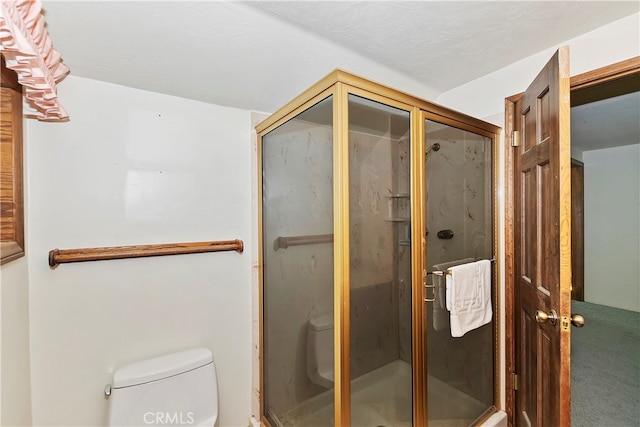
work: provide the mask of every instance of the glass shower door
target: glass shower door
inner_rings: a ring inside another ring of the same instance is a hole
[[[494,250],[493,207],[493,159],[491,138],[447,124],[427,119],[425,123],[426,223],[426,267],[431,271],[444,271],[456,265],[492,258]],[[427,343],[428,420],[430,426],[469,426],[494,404],[494,321],[466,333],[461,337],[452,337],[449,312],[447,308],[447,290],[444,276],[429,275],[427,279],[430,301],[426,303],[427,319],[426,331]],[[491,298],[495,312],[495,286],[491,285]]]
[[[262,193],[263,271],[263,370],[264,404],[263,415],[273,427],[333,426],[334,406],[333,362],[333,135],[333,98],[329,96],[271,131],[262,137],[262,163],[263,185]]]
[[[351,426],[412,426],[412,334],[411,248],[410,157],[410,112],[351,94],[348,103],[349,129],[349,229],[350,335]]]

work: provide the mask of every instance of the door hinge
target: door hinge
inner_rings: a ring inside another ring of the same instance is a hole
[[[516,147],[520,146],[520,136],[518,131],[512,131],[511,145],[512,147]]]
[[[512,373],[512,386],[513,390],[518,390],[518,376],[516,373]]]

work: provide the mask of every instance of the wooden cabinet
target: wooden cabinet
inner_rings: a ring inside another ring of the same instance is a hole
[[[0,245],[1,265],[24,255],[24,220],[23,197],[23,175],[22,92],[22,88],[14,71],[7,68],[3,57],[1,67],[0,120],[0,211],[1,215],[0,228]]]

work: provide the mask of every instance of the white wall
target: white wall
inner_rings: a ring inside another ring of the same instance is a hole
[[[111,381],[114,370],[128,363],[201,345],[212,350],[218,373],[220,400],[220,426],[247,425],[250,414],[251,338],[251,114],[247,112],[114,85],[70,76],[64,83],[64,103],[72,119],[67,123],[29,122],[25,133],[28,146],[29,259],[33,425],[104,425],[108,401],[103,398],[103,386]],[[47,265],[48,250],[75,248],[235,239],[245,240],[245,253],[229,252],[67,264],[51,269]]]
[[[572,144],[571,151],[571,158],[577,160],[581,162],[583,161],[583,151],[582,151],[574,146]]]
[[[27,256],[12,261],[0,267],[0,426],[23,426],[31,425],[31,401],[29,331],[29,281]],[[25,166],[24,171],[25,175],[24,180],[25,188],[28,184],[26,177],[27,172]],[[28,213],[28,206],[24,206],[25,218]],[[25,223],[25,233],[28,237],[28,228]],[[22,156],[28,155],[26,148]],[[23,121],[23,128],[27,122]]]
[[[1,392],[0,425],[7,426],[31,425],[31,400],[29,356],[29,296],[27,260],[23,257],[4,265],[0,269],[1,294],[0,298],[1,304],[0,309],[1,317],[0,322],[1,346],[0,358],[1,362],[0,369],[2,373],[0,384]]]
[[[584,169],[585,273],[585,301],[640,312],[640,228],[640,144],[583,152]]]

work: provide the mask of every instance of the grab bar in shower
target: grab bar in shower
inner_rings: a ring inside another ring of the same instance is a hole
[[[323,243],[328,243],[333,241],[333,234],[322,234],[320,235],[311,235],[289,236],[290,237],[281,236],[275,239],[274,244],[274,251],[277,251],[279,249],[286,249],[290,246],[303,245]]]

